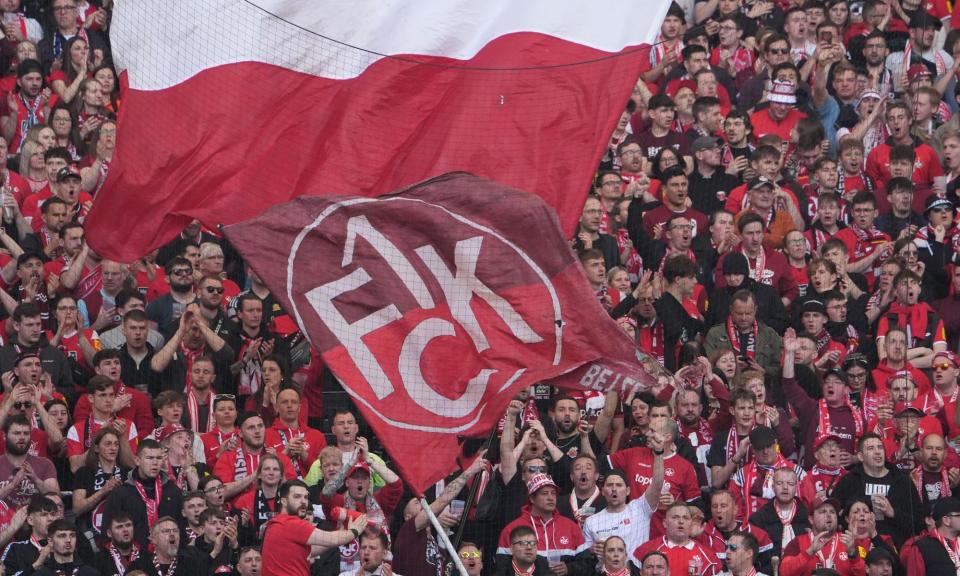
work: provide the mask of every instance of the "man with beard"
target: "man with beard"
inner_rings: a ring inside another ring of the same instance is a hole
[[[224,393],[232,393],[235,389],[233,381],[230,375],[229,364],[234,356],[234,351],[226,341],[212,330],[203,318],[196,303],[189,303],[178,319],[178,327],[163,347],[155,353],[150,363],[150,368],[161,375],[160,390],[150,392],[155,395],[163,390],[184,390],[191,386],[191,372],[187,370],[191,362],[202,355],[209,355],[215,359],[217,380],[214,388]]]
[[[954,467],[948,468],[945,463],[948,451],[953,449],[948,447],[943,436],[931,432],[922,438],[918,455],[919,466],[915,467],[910,473],[911,480],[917,490],[926,511],[936,501],[950,496],[960,483],[960,469]]]
[[[694,140],[691,148],[695,161],[695,168],[689,177],[689,197],[696,208],[706,214],[711,214],[724,207],[727,195],[731,190],[740,184],[739,180],[736,175],[736,166],[723,171],[721,156],[723,141],[713,135],[716,130],[707,135],[698,137]]]
[[[593,456],[583,453],[573,459],[570,469],[569,481],[572,487],[568,493],[561,493],[557,508],[563,516],[575,520],[582,526],[587,518],[605,509],[606,503],[601,491],[597,484],[599,477],[599,464]]]
[[[724,322],[729,314],[733,295],[743,289],[749,290],[754,296],[757,306],[757,319],[779,333],[787,327],[789,318],[782,301],[775,288],[769,285],[756,282],[750,275],[750,269],[746,256],[739,252],[732,252],[724,258],[721,270],[725,286],[715,289],[710,295],[706,323],[710,327]]]
[[[154,539],[159,523],[158,516],[179,516],[182,506],[183,493],[161,468],[165,461],[162,447],[155,440],[145,439],[139,443],[137,450],[136,467],[131,473],[127,481],[110,494],[104,507],[102,523],[108,527],[113,517],[122,513],[134,520],[135,530],[134,541],[145,550],[149,539],[156,547],[160,543]],[[179,528],[177,528],[177,547],[179,544]]]
[[[0,132],[9,145],[9,154],[16,154],[26,137],[28,132],[33,126],[43,124],[49,113],[49,104],[52,94],[49,88],[44,88],[43,68],[40,62],[32,59],[26,59],[17,66],[17,91],[8,95],[7,101],[8,111],[0,123]]]
[[[14,368],[19,357],[25,352],[35,353],[39,355],[44,371],[50,375],[57,390],[69,399],[75,394],[72,374],[68,360],[58,348],[50,345],[42,329],[42,312],[34,303],[26,302],[17,305],[12,314],[12,322],[15,332],[6,345],[0,348],[0,372],[8,372]]]
[[[171,291],[148,304],[146,311],[151,323],[151,328],[160,332],[164,339],[168,341],[177,329],[179,324],[179,320],[188,305],[195,301],[196,297],[194,292],[193,267],[189,260],[181,257],[174,257],[169,260],[165,267],[166,279]]]
[[[767,325],[757,320],[757,309],[756,298],[750,290],[742,289],[735,292],[732,296],[729,315],[723,323],[716,325],[707,332],[704,348],[709,356],[722,347],[732,348],[736,354],[741,370],[748,368],[762,371],[771,376],[778,374],[780,370],[780,351],[781,339],[778,333]]]
[[[749,533],[753,535],[758,544],[756,560],[758,566],[765,571],[768,571],[774,547],[767,533],[760,528],[744,520],[737,520],[737,504],[735,496],[729,490],[722,489],[712,492],[710,497],[711,515],[711,520],[704,525],[703,532],[695,539],[700,543],[712,549],[720,560],[726,559],[726,541],[735,533]]]
[[[52,522],[61,516],[56,503],[47,497],[36,495],[30,501],[26,509],[26,524],[29,528],[29,536],[26,540],[12,542],[5,548],[1,559],[5,574],[31,574],[41,566],[49,556],[51,550],[47,543],[48,529]]]
[[[77,529],[72,523],[64,519],[58,519],[51,523],[48,530],[48,545],[51,551],[48,557],[41,567],[33,573],[37,576],[60,576],[69,573],[73,576],[98,576],[100,572],[84,563],[76,557],[77,539]]]
[[[134,526],[133,521],[127,514],[117,513],[111,520],[106,530],[106,535],[110,541],[96,554],[93,565],[99,573],[105,576],[122,576],[127,570],[131,563],[139,558],[141,551],[140,546],[134,542]]]
[[[921,369],[931,368],[935,354],[946,350],[946,336],[942,321],[928,303],[918,301],[921,292],[920,277],[911,270],[902,270],[894,280],[895,299],[881,318],[877,326],[877,343],[878,351],[883,350],[882,345],[885,336],[892,327],[904,331],[908,334],[907,347],[907,360],[915,367]],[[886,356],[880,353],[881,360]]]
[[[225,484],[225,498],[229,500],[253,487],[257,479],[256,473],[258,469],[261,456],[267,452],[265,444],[265,428],[263,418],[258,414],[251,412],[246,412],[240,418],[237,424],[240,430],[241,441],[235,450],[224,452],[217,460],[214,470],[214,475],[221,479]],[[288,480],[297,478],[295,467],[285,454],[280,452],[276,455],[282,462],[285,476]]]
[[[723,429],[724,423],[728,418],[723,414],[725,406],[729,407],[729,401],[725,399],[720,400],[720,410],[711,416],[709,420],[702,416],[703,408],[699,391],[687,389],[679,391],[676,396],[676,419],[681,437],[688,439],[696,454],[697,461],[696,465],[698,480],[703,487],[710,484],[707,462],[708,455],[715,433]],[[713,389],[722,388],[726,390],[722,385]]]
[[[207,322],[211,329],[222,338],[229,340],[232,325],[223,309],[224,299],[224,282],[220,277],[212,275],[205,275],[197,284],[197,301],[200,305],[200,311],[202,316]]]
[[[876,146],[867,156],[866,172],[880,187],[886,187],[893,174],[890,169],[892,147],[899,145],[908,146],[914,149],[916,157],[912,176],[912,180],[918,189],[931,189],[934,177],[943,176],[943,169],[936,151],[930,146],[916,139],[911,132],[913,113],[910,106],[904,101],[897,100],[886,105],[886,122],[891,134],[887,141]]]
[[[262,572],[263,576],[306,576],[310,573],[308,559],[313,547],[319,547],[325,550],[333,547],[345,545],[357,539],[368,525],[367,515],[363,514],[350,518],[346,529],[330,532],[319,530],[307,519],[310,508],[309,489],[301,480],[290,480],[282,484],[279,491],[282,513],[271,518],[267,524],[263,540]]]
[[[43,225],[39,231],[30,233],[22,239],[21,244],[25,253],[31,253],[39,255],[46,263],[62,253],[62,249],[59,239],[59,231],[64,224],[69,221],[67,204],[60,197],[52,197],[47,199],[40,204],[41,218]]]
[[[156,520],[150,529],[150,542],[153,548],[153,552],[143,552],[138,559],[130,564],[127,573],[137,570],[141,570],[149,576],[195,576],[205,573],[203,566],[194,559],[184,554],[180,546],[180,531],[176,521],[172,516],[163,516]]]
[[[903,559],[907,576],[921,576],[938,574],[954,574],[957,569],[956,541],[960,534],[960,501],[953,497],[949,497],[937,502],[932,508],[931,516],[935,526],[916,539],[913,546],[903,552]]]
[[[5,452],[0,458],[0,485],[5,487],[6,494],[4,500],[13,507],[25,506],[34,495],[60,490],[55,469],[52,462],[46,458],[29,455],[32,425],[23,414],[8,415],[3,427],[5,438]]]

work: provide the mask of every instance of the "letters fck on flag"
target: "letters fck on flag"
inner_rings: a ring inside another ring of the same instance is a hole
[[[602,309],[562,235],[555,213],[540,198],[468,174],[449,174],[378,199],[355,197],[308,197],[269,210],[255,219],[225,228],[226,235],[295,318],[393,456],[404,478],[418,493],[450,471],[458,454],[457,435],[483,435],[499,420],[510,398],[523,388],[542,381],[561,386],[642,387],[651,384],[651,377],[640,369],[634,346]]]

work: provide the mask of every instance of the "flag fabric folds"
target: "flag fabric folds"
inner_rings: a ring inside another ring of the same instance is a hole
[[[563,236],[554,211],[537,196],[467,174],[448,174],[377,199],[354,196],[306,197],[270,209],[257,218],[224,228],[227,235],[298,323],[383,442],[408,483],[419,492],[452,470],[458,450],[457,437],[483,435],[502,417],[508,400],[521,389],[539,382],[563,386],[626,390],[648,388],[656,376],[643,371],[635,346],[601,306]]]
[[[304,195],[350,194],[373,197],[445,172],[464,170],[537,193],[556,210],[567,233],[572,232],[592,175],[641,70],[671,0],[645,0],[641,2],[546,0],[448,0],[333,0],[313,3],[299,0],[132,0],[117,2],[110,37],[123,88],[116,149],[105,184],[86,223],[89,241],[99,255],[128,262],[167,242],[195,217],[211,227],[243,221],[271,206]]]

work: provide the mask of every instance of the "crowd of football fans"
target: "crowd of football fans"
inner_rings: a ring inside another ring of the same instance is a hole
[[[960,18],[946,0],[685,0],[673,4],[610,141],[571,243],[600,304],[647,356],[667,369],[649,390],[564,391],[536,385],[513,400],[491,440],[463,438],[459,469],[426,493],[429,511],[410,492],[319,358],[260,278],[219,234],[194,222],[165,247],[130,264],[106,260],[87,247],[83,222],[109,172],[122,96],[109,49],[110,0],[0,0],[0,151],[10,159],[0,170],[0,429],[0,542],[4,574],[193,576],[197,574],[445,575],[457,569],[441,541],[452,539],[468,574],[540,575],[935,575],[960,573],[960,384]]]

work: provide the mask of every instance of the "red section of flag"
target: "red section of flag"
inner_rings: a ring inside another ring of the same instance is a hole
[[[115,154],[108,179],[86,221],[89,242],[99,255],[130,262],[174,237],[194,217],[211,226],[235,223],[255,216],[265,209],[303,195],[356,194],[373,197],[445,172],[464,170],[537,193],[556,209],[566,232],[572,233],[595,169],[638,75],[647,64],[649,50],[625,49],[620,56],[538,33],[521,32],[496,38],[468,61],[422,56],[384,57],[351,79],[329,79],[258,62],[241,62],[210,67],[177,85],[159,90],[124,89]],[[488,70],[486,66],[503,66],[505,61],[521,70]],[[126,73],[150,77],[151,70],[130,70]]]
[[[554,213],[540,198],[467,174],[449,174],[376,200],[356,197],[302,198],[272,209],[253,220],[225,228],[226,235],[304,329],[325,362],[344,385],[413,488],[420,491],[448,473],[456,461],[458,435],[482,435],[499,420],[509,399],[521,388],[556,378],[556,385],[600,388],[649,386],[652,378],[640,369],[633,344],[601,308],[564,239]]]

